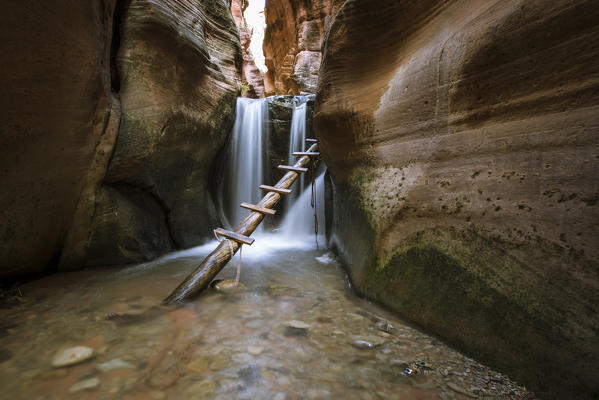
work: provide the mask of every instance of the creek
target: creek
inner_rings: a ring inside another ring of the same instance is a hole
[[[231,291],[208,290],[194,301],[180,306],[157,306],[168,294],[216,245],[215,240],[198,247],[168,255],[154,261],[124,268],[100,269],[57,274],[26,284],[13,297],[5,299],[0,310],[0,398],[65,399],[317,399],[414,399],[533,398],[531,394],[508,378],[411,326],[384,310],[356,296],[334,255],[325,249],[322,235],[318,251],[314,240],[311,187],[308,182],[304,191],[298,196],[279,230],[257,233],[254,245],[243,248],[240,287]],[[93,350],[86,357],[69,366],[52,366],[57,354],[76,345]],[[261,113],[262,117],[244,115],[258,131],[264,114],[263,102],[244,100],[246,112]],[[316,203],[322,227],[324,196],[323,179],[321,173],[316,181]],[[219,275],[219,279],[235,279],[238,254]],[[235,189],[236,202],[252,200],[254,184],[247,192]],[[257,146],[258,139],[240,128],[237,134]],[[223,208],[230,222],[238,217],[233,206]],[[238,165],[239,170],[254,171],[256,181],[261,178],[254,167]],[[255,178],[236,177],[244,183]]]

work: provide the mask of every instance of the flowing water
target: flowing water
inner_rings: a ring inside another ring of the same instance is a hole
[[[334,256],[314,243],[314,212],[311,206],[311,186],[296,201],[277,234],[257,233],[254,246],[244,246],[240,288],[228,293],[210,289],[194,301],[183,306],[160,307],[160,303],[202,260],[216,246],[216,242],[163,257],[159,260],[122,269],[101,269],[57,274],[23,285],[0,296],[0,399],[332,399],[403,399],[530,398],[534,396],[505,376],[469,358],[354,295]],[[261,155],[265,109],[264,101],[239,99],[231,160],[238,185],[229,191],[233,199],[226,208],[232,225],[248,213],[238,207],[242,201],[257,202],[261,175]],[[77,345],[94,350],[92,356],[70,366],[52,366],[56,355]],[[315,185],[319,232],[323,233],[324,177],[320,174]],[[233,279],[240,254],[219,275],[221,279]]]
[[[285,217],[281,225],[280,234],[289,240],[299,237],[303,239],[310,236],[314,236],[315,230],[314,228],[315,222],[314,216],[316,208],[316,220],[320,243],[324,243],[324,223],[325,219],[324,212],[324,172],[315,179],[314,188],[314,194],[313,196],[311,186],[304,190],[292,206],[289,212]]]
[[[256,99],[238,98],[236,108],[236,118],[228,148],[226,168],[229,173],[226,177],[227,182],[224,188],[222,200],[224,205],[223,216],[227,226],[234,227],[248,212],[239,206],[243,202],[255,204],[261,199],[263,194],[258,187],[263,183],[264,170],[263,166],[267,163],[263,156],[263,149],[267,141],[266,132],[266,119],[268,115],[268,105],[265,99]]]
[[[310,399],[464,399],[473,397],[504,398],[528,398],[529,394],[506,377],[465,356],[371,304],[356,298],[349,288],[345,276],[332,255],[325,250],[315,251],[313,241],[290,243],[266,235],[258,236],[255,245],[244,248],[241,281],[245,287],[229,294],[210,290],[193,302],[181,307],[156,307],[160,302],[201,260],[216,243],[173,254],[156,261],[121,270],[107,269],[58,274],[24,285],[0,310],[0,398],[6,399]],[[50,365],[56,353],[71,346],[87,346],[94,349],[93,358],[72,366],[58,368]],[[220,273],[222,278],[232,279],[235,274],[236,259]]]
[[[306,147],[305,145],[306,133],[307,102],[309,98],[306,96],[296,96],[294,99],[294,107],[292,117],[289,140],[288,157],[288,165],[292,165],[295,164],[297,157],[293,156],[293,152],[304,151]],[[285,208],[288,210],[292,208],[299,196],[299,190],[295,190],[289,195],[287,195],[285,200],[287,204]],[[304,188],[305,184],[305,179],[302,173],[298,178],[296,183],[294,184],[296,188]]]

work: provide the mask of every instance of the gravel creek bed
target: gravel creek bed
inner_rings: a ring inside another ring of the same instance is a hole
[[[211,289],[189,304],[178,307],[161,307],[160,302],[201,260],[212,249],[209,245],[173,254],[156,261],[123,269],[90,270],[49,276],[4,293],[0,305],[0,398],[5,399],[276,399],[535,399],[534,394],[497,372],[449,347],[436,338],[423,333],[369,302],[357,298],[350,290],[344,273],[330,253],[313,249],[311,244],[258,247],[260,240],[251,248],[244,249],[240,287],[230,293]],[[64,362],[59,356],[78,356],[64,351],[80,345],[82,359],[66,366],[52,364]],[[218,278],[234,279],[237,256]]]

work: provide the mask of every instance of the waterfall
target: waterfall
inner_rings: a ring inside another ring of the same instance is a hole
[[[248,211],[239,206],[243,202],[257,204],[265,193],[259,189],[259,185],[277,183],[264,181],[266,167],[270,166],[268,129],[269,105],[267,99],[238,98],[236,116],[233,129],[221,167],[224,174],[220,191],[221,213],[226,227],[233,228],[247,216]],[[291,194],[281,200],[285,203],[283,220],[274,237],[268,240],[283,243],[313,243],[314,225],[314,210],[311,206],[311,190],[310,177],[301,174],[293,185]],[[296,96],[293,100],[294,107],[289,135],[288,156],[288,165],[294,165],[297,159],[292,153],[305,150],[307,106],[308,96]],[[320,173],[315,182],[319,234],[324,234],[324,173]],[[273,172],[277,180],[284,172],[277,170]],[[254,233],[264,233],[262,223]],[[319,173],[323,169],[318,167]],[[324,245],[324,240],[319,241]]]
[[[312,190],[311,186],[309,182],[310,177],[305,174],[300,174],[300,176],[294,185],[294,190],[286,199],[287,205],[286,209],[287,213],[280,227],[280,233],[284,236],[289,238],[294,237],[304,237],[314,234],[314,210],[311,206]],[[307,104],[309,96],[298,96],[294,98],[294,111],[293,109],[289,146],[289,165],[293,165],[298,158],[293,156],[293,152],[306,150],[306,128]],[[318,223],[318,233],[324,234],[324,173],[321,173],[315,180],[315,195]]]
[[[304,237],[314,234],[314,210],[311,206],[312,189],[310,184],[301,194],[289,210],[281,225],[280,232],[283,236],[290,237]],[[319,236],[325,234],[324,197],[324,173],[321,173],[315,180],[315,196],[318,225],[318,230]],[[323,244],[324,240],[319,242]]]
[[[288,156],[288,165],[294,165],[297,159],[292,153],[305,150],[306,128],[306,115],[308,96],[296,96],[294,99],[294,107],[292,115],[292,119],[290,132]],[[300,175],[294,184],[294,189],[292,193],[285,198],[286,205],[285,209],[290,211],[305,185],[305,179],[304,174],[300,174]]]
[[[232,135],[229,146],[228,163],[228,169],[230,173],[227,186],[223,189],[225,206],[223,212],[229,226],[233,227],[240,222],[247,214],[247,210],[241,208],[240,203],[245,202],[255,204],[264,196],[259,187],[262,183],[264,164],[263,155],[267,142],[265,135],[268,115],[268,102],[264,99],[237,98],[236,117]],[[261,230],[260,226],[257,231]]]

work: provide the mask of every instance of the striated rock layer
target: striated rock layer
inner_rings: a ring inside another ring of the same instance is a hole
[[[175,248],[196,245],[208,236],[216,217],[207,188],[208,174],[217,149],[222,145],[231,124],[242,61],[238,34],[227,0],[121,0],[81,2],[71,1],[49,8],[29,2],[12,4],[4,9],[2,16],[3,45],[2,94],[2,134],[0,138],[1,181],[5,189],[0,192],[0,278],[41,272],[49,263],[62,269],[136,262],[150,259]]]
[[[239,32],[240,40],[243,53],[242,81],[249,89],[242,93],[242,97],[257,98],[264,98],[264,85],[262,73],[258,68],[255,63],[254,57],[249,47],[251,42],[253,30],[247,23],[244,17],[244,13],[249,4],[247,0],[232,0],[231,5],[231,11]]]
[[[106,144],[109,158],[115,131],[108,128],[111,112],[110,56],[113,14],[116,0],[110,1],[66,1],[55,4],[50,8],[43,2],[17,1],[4,5],[0,18],[2,66],[0,73],[1,94],[0,175],[0,277],[38,273],[52,260],[59,257],[68,230],[97,152],[105,151]]]
[[[265,37],[263,46],[266,66],[268,70],[264,77],[265,92],[267,96],[285,94],[297,95],[307,93],[315,93],[318,81],[318,77],[322,54],[321,49],[326,29],[330,22],[332,16],[341,5],[344,0],[308,0],[304,1],[284,0],[266,0],[265,7],[266,25]]]
[[[326,40],[317,96],[315,126],[325,160],[329,167],[327,218],[329,243],[345,262],[357,291],[397,310],[408,319],[533,386],[543,398],[593,398],[599,395],[599,179],[599,24],[599,10],[593,1],[435,1],[347,0],[334,18]]]
[[[102,204],[93,223],[89,254],[86,258],[86,266],[136,262],[151,259],[172,249],[190,247],[201,243],[217,224],[215,208],[211,201],[208,186],[209,172],[217,150],[222,146],[232,123],[241,61],[237,31],[226,0],[186,1],[165,1],[136,0],[129,5],[121,30],[121,43],[116,59],[120,79],[121,117],[117,143],[104,180],[105,186],[113,188],[103,197],[109,204]],[[150,225],[145,226],[146,218],[154,220]],[[138,219],[137,213],[148,216]]]

